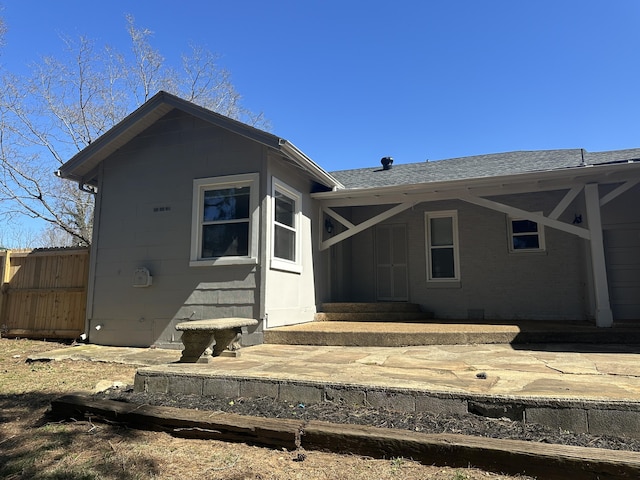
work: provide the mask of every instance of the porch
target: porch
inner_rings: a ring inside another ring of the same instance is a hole
[[[492,320],[476,319],[450,320],[436,319],[428,312],[422,312],[418,305],[403,302],[354,303],[343,302],[323,304],[323,312],[316,314],[316,321],[300,324],[269,329],[264,332],[264,342],[268,344],[328,346],[377,347],[395,347],[441,345],[510,344],[515,348],[525,344],[640,344],[640,321],[616,321],[611,328],[602,328],[585,321],[547,320]]]
[[[450,320],[444,321],[435,319],[417,323],[379,322],[315,322],[275,328],[264,332],[265,343],[272,344],[331,346],[390,347],[442,345],[510,344],[516,349],[526,345],[535,350],[535,344],[618,344],[623,345],[640,344],[640,322],[623,321],[614,323],[611,328],[601,328],[587,322],[573,321],[492,321]]]

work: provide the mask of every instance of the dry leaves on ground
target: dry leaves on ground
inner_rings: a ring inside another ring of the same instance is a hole
[[[64,347],[60,344],[27,340],[0,339],[0,371],[2,378],[0,385],[0,479],[64,479],[69,480],[110,479],[166,479],[205,478],[225,480],[358,479],[377,479],[500,480],[516,478],[472,469],[456,469],[428,466],[403,458],[381,460],[362,457],[315,452],[292,452],[218,441],[178,439],[165,433],[131,430],[119,425],[111,425],[84,420],[56,423],[49,422],[45,413],[52,398],[63,393],[89,393],[100,380],[121,381],[132,384],[135,367],[115,364],[68,361],[30,364],[25,362],[29,354]]]

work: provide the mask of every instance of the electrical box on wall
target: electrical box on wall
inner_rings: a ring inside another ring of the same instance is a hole
[[[133,287],[148,287],[152,285],[152,277],[148,269],[144,267],[140,267],[135,270],[133,277]]]

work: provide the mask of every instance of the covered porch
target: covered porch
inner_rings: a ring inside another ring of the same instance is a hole
[[[640,215],[633,206],[640,200],[640,170],[637,163],[570,168],[495,177],[396,185],[318,193],[312,195],[319,205],[318,243],[324,268],[322,287],[323,297],[327,302],[407,302],[415,304],[436,319],[423,322],[427,328],[446,330],[449,325],[461,337],[473,338],[472,331],[482,324],[513,338],[554,337],[560,327],[575,336],[603,334],[603,327],[627,328],[640,321]],[[314,327],[326,337],[345,327],[323,325]],[[354,331],[376,330],[380,325],[353,324]],[[312,326],[290,327],[303,330]]]

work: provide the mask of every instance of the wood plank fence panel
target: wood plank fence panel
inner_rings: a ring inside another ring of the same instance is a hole
[[[0,265],[2,269],[0,277],[0,330],[3,336],[17,336],[33,338],[77,338],[84,330],[89,263],[89,248],[66,248],[62,249],[12,250],[0,251]]]

